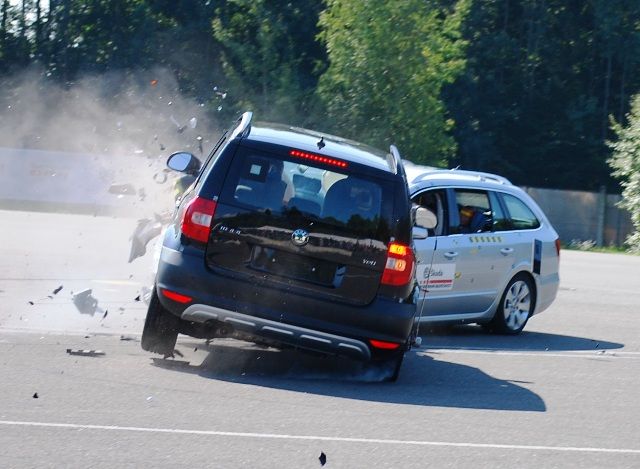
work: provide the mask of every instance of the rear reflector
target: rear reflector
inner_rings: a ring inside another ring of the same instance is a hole
[[[196,197],[187,203],[181,223],[181,230],[183,235],[190,239],[204,243],[208,242],[212,222],[216,207],[216,202],[200,197]]]
[[[559,255],[560,257],[561,243],[561,242],[559,238],[558,237],[555,241],[555,245],[558,257]]]
[[[324,156],[293,149],[288,153],[292,156],[316,162],[330,165],[335,166],[341,168],[345,168],[349,165],[344,161]]]
[[[401,344],[397,343],[389,342],[370,339],[369,342],[374,348],[389,350],[393,350],[399,348]]]
[[[192,299],[192,298],[188,296],[184,295],[165,289],[161,289],[162,294],[166,297],[174,301],[181,303],[187,303],[193,300]]]
[[[391,243],[388,248],[388,252],[386,264],[383,273],[381,283],[386,285],[397,286],[403,286],[407,284],[411,281],[415,261],[413,252],[410,247],[396,243]]]

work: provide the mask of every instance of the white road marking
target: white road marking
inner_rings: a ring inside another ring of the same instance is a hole
[[[595,453],[640,454],[640,449],[610,448],[533,445],[518,445],[433,441],[407,440],[364,438],[334,437],[328,436],[306,435],[273,434],[267,433],[237,432],[180,429],[102,425],[77,424],[45,422],[0,420],[0,425],[11,426],[58,428],[90,430],[121,431],[152,433],[162,433],[247,438],[293,440],[322,441],[353,443],[365,443],[397,445],[419,446],[462,447],[471,448],[502,449],[541,450],[562,452]]]
[[[430,348],[422,346],[424,350],[416,351],[417,355],[425,355],[431,353],[447,353],[470,354],[504,355],[507,356],[537,356],[571,358],[600,358],[604,357],[613,358],[640,359],[640,352],[622,351],[618,351],[614,349],[607,350],[603,349],[599,350],[597,349],[585,351],[546,351],[538,350],[526,351],[522,350],[518,351],[511,351],[499,349],[481,348],[468,347],[460,348],[453,347],[435,348]]]

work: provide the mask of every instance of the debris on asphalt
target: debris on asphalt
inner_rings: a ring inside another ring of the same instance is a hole
[[[98,302],[92,295],[92,289],[87,289],[73,295],[72,299],[74,304],[81,314],[88,314],[93,316],[95,313],[97,308]]]
[[[320,454],[319,459],[321,466],[324,466],[326,464],[327,460],[327,458],[324,452],[321,452],[321,456]]]
[[[30,305],[34,305],[34,302],[32,301],[28,301],[29,306]]]
[[[66,349],[67,354],[71,355],[84,356],[88,356],[92,357],[99,356],[103,356],[107,354],[104,351],[98,350],[73,349]]]
[[[105,310],[104,314],[103,315],[102,319],[105,319],[106,318],[108,314],[108,310]]]
[[[135,341],[136,339],[137,338],[121,335],[120,338],[121,341]]]
[[[134,301],[138,302],[141,301],[141,298],[139,294],[138,296],[134,298]]]
[[[55,289],[54,289],[52,293],[55,295],[57,295],[63,288],[63,287],[61,284],[60,286]]]

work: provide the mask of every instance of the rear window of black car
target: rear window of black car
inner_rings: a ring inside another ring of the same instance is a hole
[[[380,239],[388,232],[392,209],[393,190],[391,182],[372,178],[345,171],[288,158],[280,158],[276,155],[251,149],[238,149],[223,188],[220,200],[224,203],[281,216],[295,215],[318,220],[336,227],[354,236]]]

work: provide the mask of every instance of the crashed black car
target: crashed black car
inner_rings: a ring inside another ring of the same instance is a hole
[[[428,229],[414,226],[405,173],[395,146],[388,154],[349,140],[284,125],[253,123],[251,113],[245,113],[235,126],[223,135],[203,166],[191,153],[174,153],[167,162],[170,169],[199,175],[183,196],[165,233],[155,285],[142,334],[142,349],[170,356],[179,333],[200,338],[229,337],[282,348],[287,346],[366,361],[384,362],[391,372],[388,379],[396,380],[405,353],[414,339],[416,284],[412,236],[426,237]]]

